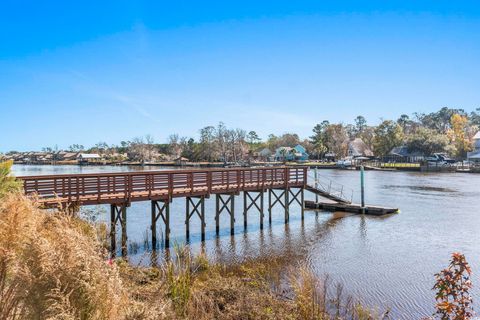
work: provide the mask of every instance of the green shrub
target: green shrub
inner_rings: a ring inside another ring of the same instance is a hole
[[[16,179],[15,177],[11,175],[11,168],[13,164],[13,161],[7,161],[3,162],[0,162],[0,198],[2,198],[7,194],[11,192],[15,192],[21,190],[21,186],[22,186],[21,182],[17,180]]]

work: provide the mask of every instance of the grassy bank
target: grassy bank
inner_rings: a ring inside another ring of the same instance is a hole
[[[280,257],[251,260],[238,265],[228,266],[211,263],[203,256],[192,257],[187,248],[177,248],[169,261],[158,267],[146,268],[134,267],[123,260],[110,260],[103,244],[104,228],[89,223],[61,212],[40,210],[33,202],[16,192],[10,192],[3,197],[0,207],[0,319],[262,319],[380,319],[380,315],[363,307],[352,299],[342,297],[341,290],[326,290],[330,282],[316,278],[306,267],[299,266],[291,270],[284,270],[285,261]],[[326,291],[336,291],[332,296],[327,296]]]

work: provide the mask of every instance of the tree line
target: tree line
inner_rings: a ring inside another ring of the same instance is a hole
[[[313,130],[314,134],[311,138],[311,152],[321,158],[328,152],[335,153],[339,158],[347,155],[348,142],[356,138],[361,138],[377,157],[386,156],[394,147],[405,146],[410,152],[418,152],[428,156],[434,153],[443,152],[458,159],[465,158],[468,152],[473,149],[473,137],[480,127],[480,107],[469,113],[464,110],[444,107],[438,111],[430,113],[414,113],[411,117],[403,113],[397,120],[382,120],[378,126],[369,126],[364,116],[359,116],[355,119],[353,124],[332,123],[324,121],[316,125]]]
[[[480,126],[480,107],[470,113],[460,109],[444,107],[433,113],[415,113],[411,116],[403,114],[396,120],[383,120],[377,125],[369,125],[364,116],[357,116],[352,123],[332,123],[327,120],[322,121],[314,126],[312,136],[302,140],[297,133],[287,133],[280,135],[269,134],[264,140],[254,131],[248,131],[237,128],[229,128],[222,122],[215,126],[208,126],[199,130],[198,137],[190,137],[171,134],[166,143],[155,143],[151,134],[126,141],[121,141],[119,145],[109,145],[104,142],[100,142],[89,148],[75,143],[67,149],[72,152],[83,152],[98,153],[113,160],[124,155],[130,160],[143,162],[167,160],[171,160],[183,157],[193,161],[209,161],[238,162],[250,160],[263,150],[267,149],[274,153],[278,147],[293,147],[299,143],[306,149],[312,159],[322,159],[329,153],[340,159],[347,155],[349,142],[359,137],[378,157],[386,156],[394,147],[405,146],[410,150],[429,155],[438,152],[444,152],[458,159],[465,158],[468,151],[472,151],[472,139]],[[56,148],[44,148],[43,151],[54,152]]]

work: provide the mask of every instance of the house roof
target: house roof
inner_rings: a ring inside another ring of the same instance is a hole
[[[349,142],[349,150],[353,156],[365,156],[370,157],[374,155],[373,153],[364,142],[361,138],[357,138]]]
[[[66,152],[60,155],[64,158],[74,158],[78,156],[78,153],[72,152]]]
[[[307,152],[306,151],[305,147],[299,144],[297,144],[294,148],[295,150],[301,153],[303,152]]]
[[[97,159],[101,158],[100,155],[96,154],[90,154],[82,153],[78,155],[78,158],[87,159]]]
[[[263,149],[259,151],[259,154],[263,156],[268,156],[272,154],[272,151],[271,150],[267,148],[263,148]]]
[[[401,147],[396,147],[392,149],[389,153],[389,155],[393,155],[405,157],[421,157],[425,155],[421,152],[417,151],[409,151],[407,147],[408,146],[399,146]]]

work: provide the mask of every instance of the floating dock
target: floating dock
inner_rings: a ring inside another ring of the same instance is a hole
[[[319,202],[317,203],[313,201],[305,200],[305,209],[322,210],[331,211],[333,212],[338,211],[355,213],[359,214],[364,213],[370,215],[374,215],[378,216],[396,213],[400,210],[397,208],[391,208],[387,207],[375,206],[368,205],[363,208],[359,204],[349,203],[327,202]]]

